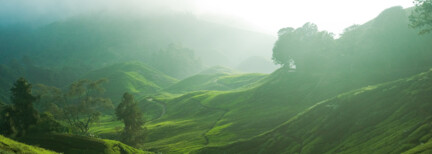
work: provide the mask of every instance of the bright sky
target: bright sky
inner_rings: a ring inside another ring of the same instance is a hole
[[[204,15],[220,15],[229,16],[233,18],[237,18],[253,25],[260,31],[275,35],[280,28],[287,27],[292,27],[296,28],[301,26],[307,22],[312,22],[318,25],[320,30],[326,30],[338,34],[342,33],[344,28],[348,27],[354,24],[362,24],[372,19],[385,9],[394,6],[401,6],[405,8],[413,6],[413,0],[295,0],[223,0],[195,0],[195,6],[199,14]]]

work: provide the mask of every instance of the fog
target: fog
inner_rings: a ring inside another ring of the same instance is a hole
[[[180,1],[172,0],[160,0],[156,1],[148,0],[131,0],[126,2],[113,0],[94,0],[90,1],[84,0],[64,0],[60,1],[56,0],[34,0],[30,1],[24,0],[0,0],[0,22],[4,24],[10,24],[23,22],[38,23],[48,23],[54,21],[59,20],[78,15],[93,13],[111,13],[142,14],[142,15],[178,12],[192,12],[193,6],[192,0],[184,0]]]

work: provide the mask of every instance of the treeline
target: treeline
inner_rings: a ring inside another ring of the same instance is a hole
[[[20,138],[29,135],[52,133],[64,133],[87,136],[95,136],[89,132],[90,128],[97,123],[102,115],[116,115],[116,119],[124,122],[124,127],[123,131],[119,132],[117,139],[127,144],[134,146],[138,146],[144,142],[145,136],[145,129],[143,126],[145,122],[143,115],[134,99],[133,95],[126,93],[122,96],[122,101],[116,108],[109,98],[101,97],[104,91],[103,84],[109,81],[102,79],[93,81],[87,80],[81,80],[74,82],[65,90],[54,87],[38,84],[34,88],[25,78],[19,78],[13,85],[11,89],[11,105],[2,104],[0,110],[0,133],[5,136],[12,138]]]
[[[432,62],[430,58],[432,55],[430,43],[432,40],[432,35],[427,35],[419,36],[417,30],[409,27],[410,23],[408,16],[410,15],[409,11],[405,10],[401,7],[393,7],[384,11],[373,20],[362,25],[354,25],[345,29],[344,33],[336,40],[333,34],[325,31],[319,31],[317,25],[308,23],[298,29],[288,27],[281,29],[278,34],[279,37],[273,48],[273,59],[275,63],[283,65],[284,68],[293,69],[298,72],[304,72],[324,74],[343,77],[347,80],[365,81],[368,84],[378,83],[410,76],[427,70],[432,67]]]

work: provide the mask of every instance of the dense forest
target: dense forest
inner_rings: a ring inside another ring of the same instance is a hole
[[[348,27],[338,36],[309,21],[300,27],[281,27],[276,36],[204,20],[191,14],[173,13],[154,15],[120,14],[111,12],[82,14],[41,24],[16,23],[4,24],[0,22],[0,153],[218,153],[432,153],[432,0],[414,0],[415,6],[408,8],[397,6],[385,9],[367,22]]]

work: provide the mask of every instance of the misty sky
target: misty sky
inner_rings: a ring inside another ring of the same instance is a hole
[[[320,29],[330,31],[336,34],[343,32],[343,29],[354,24],[362,24],[375,17],[383,10],[390,7],[399,5],[405,8],[413,6],[413,0],[324,0],[259,0],[196,0],[196,6],[199,13],[206,14],[219,14],[227,16],[232,16],[243,20],[254,25],[260,30],[268,33],[275,34],[281,27],[299,27],[308,22],[312,22],[318,25]]]
[[[172,10],[194,14],[201,18],[209,20],[214,20],[218,22],[239,27],[253,27],[252,29],[274,35],[280,28],[287,27],[298,27],[307,22],[312,22],[317,24],[321,30],[327,30],[336,34],[342,33],[343,29],[354,24],[362,24],[375,17],[382,11],[387,8],[398,5],[405,7],[413,6],[412,0],[326,0],[328,1],[318,0],[257,0],[130,0],[126,1],[114,0],[19,0],[0,0],[0,23],[9,23],[27,21],[38,21],[42,20],[51,21],[69,17],[74,15],[100,11],[113,10],[123,12],[143,12],[147,14],[156,13],[160,13],[168,10]],[[226,17],[211,18],[219,15]]]

